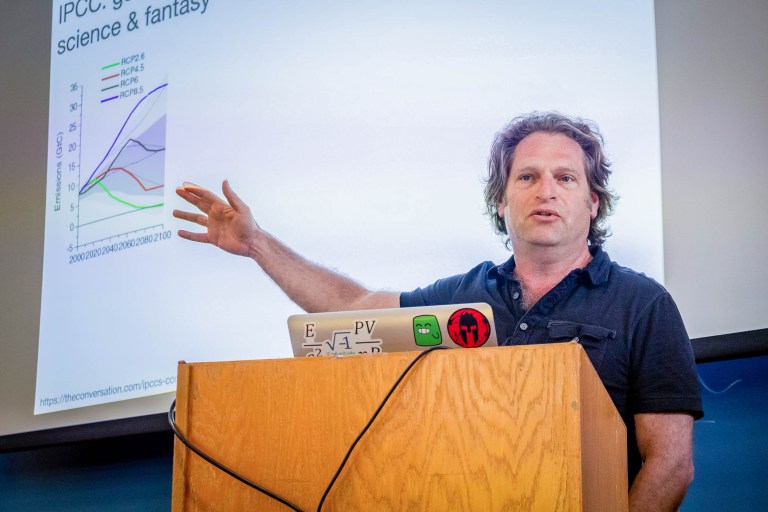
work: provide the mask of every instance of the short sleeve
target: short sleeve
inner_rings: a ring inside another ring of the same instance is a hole
[[[698,378],[692,347],[677,307],[668,292],[664,291],[650,303],[646,310],[639,318],[633,332],[631,351],[630,399],[634,413],[683,412],[689,413],[697,419],[703,416]]]
[[[493,307],[495,302],[498,302],[495,280],[489,281],[488,273],[495,265],[489,260],[475,267],[466,273],[440,279],[430,285],[407,292],[402,292],[400,296],[400,307],[430,306],[474,302],[487,302]]]
[[[429,306],[450,304],[461,284],[463,275],[459,275],[441,279],[430,285],[407,292],[401,292],[400,297],[400,307],[406,307]]]

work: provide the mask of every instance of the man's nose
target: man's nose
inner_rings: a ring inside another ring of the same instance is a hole
[[[548,175],[544,175],[539,179],[537,193],[537,197],[542,200],[546,200],[554,198],[556,191],[556,185],[554,177]]]

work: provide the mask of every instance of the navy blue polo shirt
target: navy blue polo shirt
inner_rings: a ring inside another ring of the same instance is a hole
[[[524,310],[520,284],[514,277],[514,256],[499,266],[488,260],[464,274],[441,279],[432,284],[400,295],[400,307],[485,302],[491,306],[499,345],[522,345],[570,341],[576,338],[583,347],[627,426],[629,475],[630,485],[641,465],[636,444],[633,415],[639,413],[684,412],[699,418],[703,415],[698,380],[692,348],[677,307],[666,289],[647,276],[616,264],[599,245],[590,248],[593,258],[585,268],[572,271],[529,310]]]

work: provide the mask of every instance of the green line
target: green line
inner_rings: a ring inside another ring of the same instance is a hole
[[[103,67],[100,69],[104,70],[120,65],[120,63],[119,61],[112,64]]]
[[[114,196],[108,188],[103,184],[101,180],[97,180],[96,183],[103,188],[104,191],[113,199],[128,206],[138,209],[146,209],[160,207],[164,205],[164,203],[160,203],[153,205],[145,206],[141,206],[130,203]]]

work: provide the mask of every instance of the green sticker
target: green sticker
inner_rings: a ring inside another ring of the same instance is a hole
[[[433,346],[442,344],[442,337],[439,325],[437,319],[434,315],[423,315],[413,318],[414,334],[415,343],[419,346]]]

